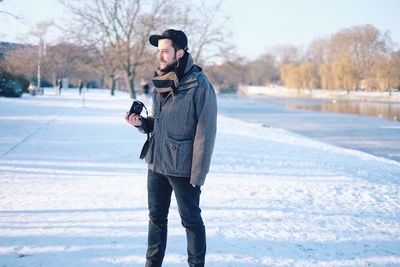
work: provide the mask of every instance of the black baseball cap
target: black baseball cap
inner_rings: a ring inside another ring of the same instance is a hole
[[[186,35],[183,31],[179,30],[171,29],[169,29],[164,31],[161,35],[150,35],[149,40],[150,44],[156,47],[158,47],[158,41],[161,39],[169,39],[171,40],[182,49],[187,50],[188,40]]]

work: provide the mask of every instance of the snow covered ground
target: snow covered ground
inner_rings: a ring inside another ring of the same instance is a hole
[[[344,149],[318,142],[280,129],[268,128],[219,115],[218,122],[218,133],[211,171],[202,190],[202,209],[208,237],[207,266],[400,266],[400,163],[353,150]],[[90,90],[86,95],[85,108],[76,91],[70,90],[57,97],[50,90],[43,96],[25,96],[20,99],[0,98],[0,267],[29,266],[69,266],[88,267],[111,266],[143,266],[147,235],[146,180],[146,164],[137,157],[146,137],[124,122],[123,115],[132,102],[125,93],[118,92],[115,97],[110,97],[108,91]],[[164,266],[186,266],[186,243],[185,232],[181,224],[174,200],[170,212],[168,246]]]

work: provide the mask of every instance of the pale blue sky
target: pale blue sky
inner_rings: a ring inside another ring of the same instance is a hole
[[[231,18],[228,26],[232,32],[231,41],[236,44],[238,53],[249,58],[254,58],[263,53],[268,48],[280,44],[308,45],[315,38],[328,36],[343,28],[370,23],[382,31],[390,31],[393,41],[400,45],[400,20],[399,16],[400,0],[240,0],[225,0],[222,5],[226,13]],[[33,25],[40,20],[51,19],[56,20],[61,19],[64,14],[57,0],[4,0],[0,5],[0,10],[11,12],[23,17],[27,25],[18,22],[11,18],[0,14],[0,40],[11,41],[18,41],[19,37],[29,30],[28,25]],[[206,0],[206,2],[214,2],[217,0]]]

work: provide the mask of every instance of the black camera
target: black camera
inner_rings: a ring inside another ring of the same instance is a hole
[[[135,100],[132,104],[132,105],[129,111],[129,115],[133,114],[138,115],[140,115],[144,107],[144,104],[142,102]]]

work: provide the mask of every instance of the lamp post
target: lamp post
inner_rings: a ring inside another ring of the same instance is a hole
[[[38,58],[37,75],[37,93],[39,94],[43,94],[43,91],[41,87],[41,74],[42,60],[42,56],[45,51],[43,50],[45,49],[44,44],[44,37],[42,36],[41,35],[39,40],[38,47]]]

